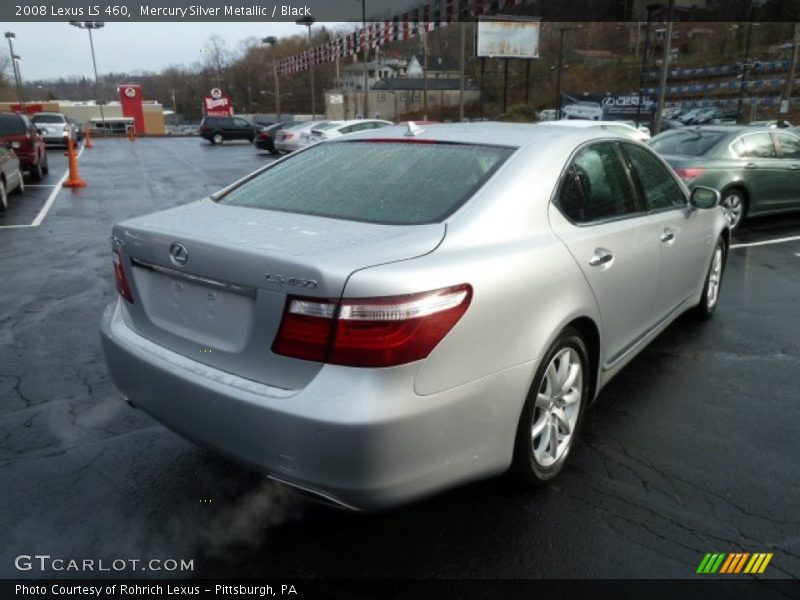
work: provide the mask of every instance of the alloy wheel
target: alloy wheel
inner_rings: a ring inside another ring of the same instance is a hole
[[[576,427],[582,399],[583,381],[582,364],[579,354],[571,347],[565,347],[555,354],[547,368],[535,401],[531,432],[531,441],[534,460],[542,467],[550,467],[564,456],[570,445]]]
[[[711,268],[708,275],[707,292],[707,303],[708,309],[712,309],[716,304],[718,300],[723,266],[723,251],[722,247],[718,245],[713,256]]]
[[[731,228],[735,228],[741,221],[744,209],[742,197],[737,193],[729,193],[723,198],[722,205],[725,216]]]

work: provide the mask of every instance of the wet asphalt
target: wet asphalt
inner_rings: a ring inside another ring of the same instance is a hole
[[[36,553],[68,558],[194,558],[194,571],[173,576],[303,578],[691,578],[705,552],[774,552],[774,557],[762,579],[800,577],[800,321],[797,300],[800,289],[800,240],[731,250],[718,312],[707,324],[683,318],[670,327],[608,386],[587,416],[570,464],[555,484],[536,492],[520,492],[498,479],[466,486],[405,508],[378,515],[357,515],[319,506],[185,440],[123,403],[110,386],[97,329],[103,308],[115,297],[108,238],[115,221],[201,198],[272,159],[245,143],[213,147],[195,137],[178,139],[100,140],[80,158],[80,171],[90,186],[78,192],[61,190],[39,228],[1,228],[31,222],[53,188],[30,188],[24,199],[15,198],[0,227],[0,530],[0,577],[50,577],[76,574],[15,570],[14,556]],[[800,235],[800,216],[760,221],[734,241],[744,243]],[[55,184],[66,166],[60,152],[45,184]],[[166,573],[129,571],[117,574],[158,578]]]

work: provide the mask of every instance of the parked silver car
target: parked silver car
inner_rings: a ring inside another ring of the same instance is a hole
[[[111,378],[123,396],[181,435],[259,468],[277,480],[352,508],[379,509],[509,470],[525,484],[539,485],[557,476],[573,447],[585,408],[612,377],[687,308],[708,318],[717,304],[730,234],[715,190],[697,187],[692,194],[656,154],[637,142],[595,128],[487,123],[381,128],[321,143],[275,162],[206,199],[117,224],[112,232],[113,259],[119,296],[102,317],[102,340]]]
[[[290,126],[278,132],[275,138],[275,147],[278,152],[285,153],[293,152],[303,148],[311,143],[310,138],[310,134],[313,128],[340,123],[339,121],[308,121],[298,123]]]

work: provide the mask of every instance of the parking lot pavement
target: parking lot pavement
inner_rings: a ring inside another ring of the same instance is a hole
[[[775,552],[763,579],[800,577],[800,453],[797,442],[800,377],[800,326],[796,306],[800,280],[800,241],[732,249],[716,318],[702,325],[685,317],[674,324],[609,385],[588,415],[571,463],[556,483],[538,492],[517,492],[500,479],[467,486],[405,508],[378,515],[357,515],[317,506],[243,468],[192,445],[119,400],[109,383],[97,333],[101,311],[115,296],[108,241],[111,225],[121,219],[192,200],[218,189],[270,159],[247,145],[211,146],[195,138],[181,139],[100,140],[81,159],[81,173],[90,186],[77,192],[61,191],[45,221],[37,228],[0,230],[0,469],[4,506],[0,514],[0,577],[43,575],[14,570],[12,558],[22,553],[81,558],[194,558],[194,576],[363,578],[368,577],[692,577],[705,552]],[[738,238],[746,243],[800,235],[800,224],[773,218]],[[129,573],[138,576],[161,576],[162,572]]]
[[[26,190],[24,194],[9,194],[9,206],[5,214],[0,214],[0,228],[18,227],[31,225],[36,219],[38,215],[46,209],[46,205],[52,194],[59,185],[61,180],[67,169],[68,163],[67,158],[64,154],[65,150],[61,148],[52,147],[47,150],[50,173],[40,181],[35,182],[25,175],[25,182]]]

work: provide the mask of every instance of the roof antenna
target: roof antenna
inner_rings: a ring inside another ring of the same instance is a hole
[[[426,130],[416,124],[412,121],[407,122],[407,132],[403,135],[410,137],[414,137],[418,136]]]

